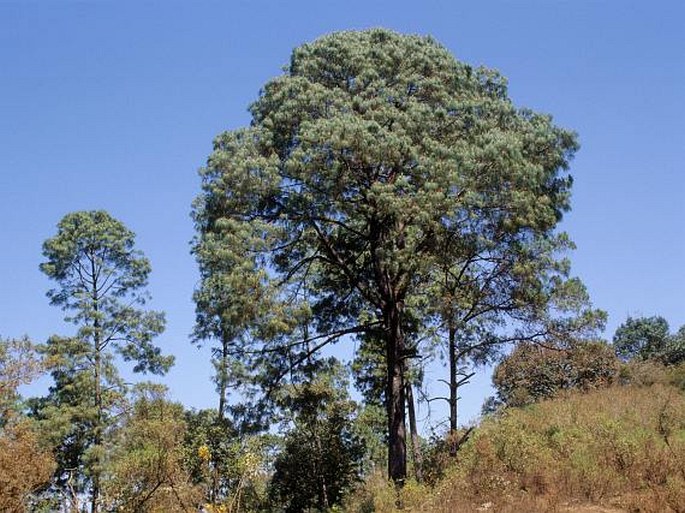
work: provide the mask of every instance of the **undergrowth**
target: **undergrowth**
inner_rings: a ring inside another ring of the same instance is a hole
[[[614,387],[583,394],[576,392],[523,408],[509,408],[498,416],[485,419],[460,451],[456,461],[433,487],[409,481],[401,491],[399,501],[407,512],[455,513],[481,511],[505,512],[572,512],[580,504],[604,505],[620,511],[650,513],[685,513],[685,394],[672,386],[657,383],[643,387]],[[372,476],[348,501],[344,511],[351,513],[390,513],[397,510],[398,497],[393,487],[380,476]]]

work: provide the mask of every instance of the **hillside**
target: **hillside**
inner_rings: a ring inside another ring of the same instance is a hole
[[[676,388],[661,383],[643,387],[614,387],[583,394],[576,392],[524,408],[510,408],[500,415],[484,420],[470,440],[459,452],[457,464],[450,467],[434,487],[409,482],[403,495],[405,509],[414,512],[451,513],[479,511],[508,512],[549,512],[604,513],[631,512],[660,513],[685,511],[685,395]],[[392,494],[379,492],[379,486],[367,485],[365,496],[367,511],[359,495],[349,511],[393,512]]]

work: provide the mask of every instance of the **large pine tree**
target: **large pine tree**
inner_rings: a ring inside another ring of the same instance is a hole
[[[510,310],[520,312],[514,322],[549,321],[547,306],[570,306],[584,299],[581,285],[568,280],[568,263],[559,256],[571,243],[554,230],[568,208],[571,179],[565,171],[577,147],[575,135],[554,125],[550,116],[515,107],[507,95],[506,81],[496,72],[463,64],[432,39],[378,30],[334,33],[295,49],[284,74],[268,82],[252,107],[251,127],[219,134],[203,174],[203,191],[193,210],[199,235],[195,247],[202,273],[201,297],[215,300],[198,302],[199,320],[212,327],[232,356],[259,373],[259,381],[268,389],[324,346],[352,335],[370,334],[381,341],[385,379],[385,399],[388,423],[388,475],[400,484],[406,476],[405,383],[406,359],[417,355],[419,332],[453,314],[487,317],[490,327],[501,326]],[[447,271],[461,274],[454,308],[437,308],[434,300]],[[567,292],[576,299],[563,300]]]

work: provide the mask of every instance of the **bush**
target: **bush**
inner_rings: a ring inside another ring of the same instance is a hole
[[[580,342],[568,349],[558,349],[541,346],[529,343],[521,344],[496,367],[493,377],[493,383],[497,391],[499,401],[509,406],[522,406],[553,397],[561,391],[572,389],[588,390],[605,387],[615,382],[619,374],[620,363],[609,346],[600,340],[591,342]]]

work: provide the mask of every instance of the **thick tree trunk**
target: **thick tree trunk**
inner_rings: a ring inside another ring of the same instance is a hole
[[[422,453],[418,433],[414,400],[412,386],[408,381],[406,384],[406,397],[409,416],[410,433],[411,441],[412,454],[414,466],[414,474],[417,482],[422,482],[423,478],[422,474],[423,462]]]
[[[401,323],[400,308],[396,305],[389,309],[386,316],[386,357],[387,367],[386,400],[388,423],[388,475],[398,487],[403,486],[407,473],[406,450],[405,401],[404,372],[404,356],[405,346]]]

